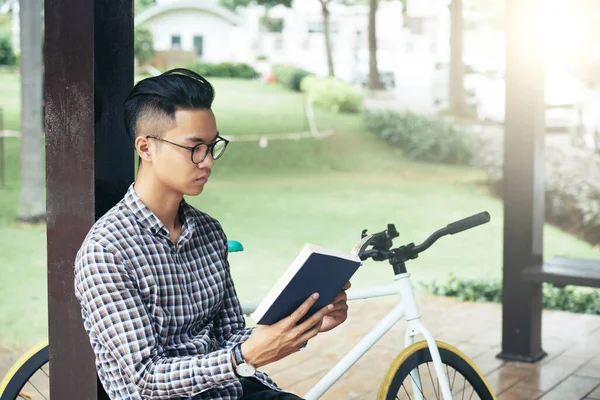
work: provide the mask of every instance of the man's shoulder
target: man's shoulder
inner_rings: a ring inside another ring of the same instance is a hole
[[[83,241],[81,248],[100,246],[106,249],[113,248],[115,244],[123,240],[126,235],[130,235],[136,230],[132,219],[133,217],[125,205],[122,199],[106,213],[94,223]]]
[[[193,219],[205,230],[212,231],[220,233],[224,233],[222,227],[219,221],[214,217],[205,212],[200,210],[192,205],[187,204],[188,209]]]

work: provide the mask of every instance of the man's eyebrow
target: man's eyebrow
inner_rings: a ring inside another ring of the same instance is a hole
[[[202,138],[198,136],[189,136],[184,139],[185,140],[189,142],[202,143],[207,143],[203,138]],[[218,132],[214,139],[213,139],[208,142],[209,143],[211,143],[215,141],[219,135]]]

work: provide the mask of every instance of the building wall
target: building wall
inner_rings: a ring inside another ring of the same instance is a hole
[[[220,62],[232,60],[233,56],[231,41],[233,27],[231,23],[213,14],[199,10],[181,9],[164,12],[145,22],[144,26],[152,32],[155,49],[159,51],[178,49],[172,45],[172,36],[179,36],[181,40],[179,50],[194,51],[194,36],[201,36],[203,40],[203,50],[202,61],[209,62]]]

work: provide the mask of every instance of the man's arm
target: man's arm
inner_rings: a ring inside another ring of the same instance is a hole
[[[221,230],[222,249],[219,255],[222,259],[225,267],[225,286],[226,288],[223,299],[223,304],[214,321],[215,334],[220,343],[223,348],[229,348],[248,339],[254,330],[254,328],[246,328],[245,320],[243,314],[242,308],[238,299],[233,280],[231,276],[230,267],[228,261],[227,238]]]
[[[152,398],[190,397],[221,384],[238,379],[233,371],[231,351],[226,349],[199,356],[169,357],[156,338],[152,329],[152,323],[135,285],[121,262],[113,253],[96,243],[87,243],[77,256],[75,271],[75,291],[82,306],[85,327],[96,350],[100,346],[103,351],[108,351],[124,373],[136,386],[143,397]]]

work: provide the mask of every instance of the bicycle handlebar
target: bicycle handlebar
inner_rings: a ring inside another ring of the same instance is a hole
[[[427,238],[423,243],[416,245],[412,243],[390,250],[392,243],[392,239],[399,235],[393,224],[388,224],[388,229],[373,235],[369,243],[372,249],[362,251],[359,255],[362,261],[371,258],[376,261],[381,261],[389,259],[396,269],[398,265],[401,265],[400,270],[404,269],[403,265],[405,261],[412,259],[417,258],[419,254],[427,249],[440,238],[446,235],[453,235],[486,223],[490,221],[490,214],[487,212],[482,212],[449,224],[447,226],[436,231]],[[363,230],[362,237],[365,238],[367,230]]]

